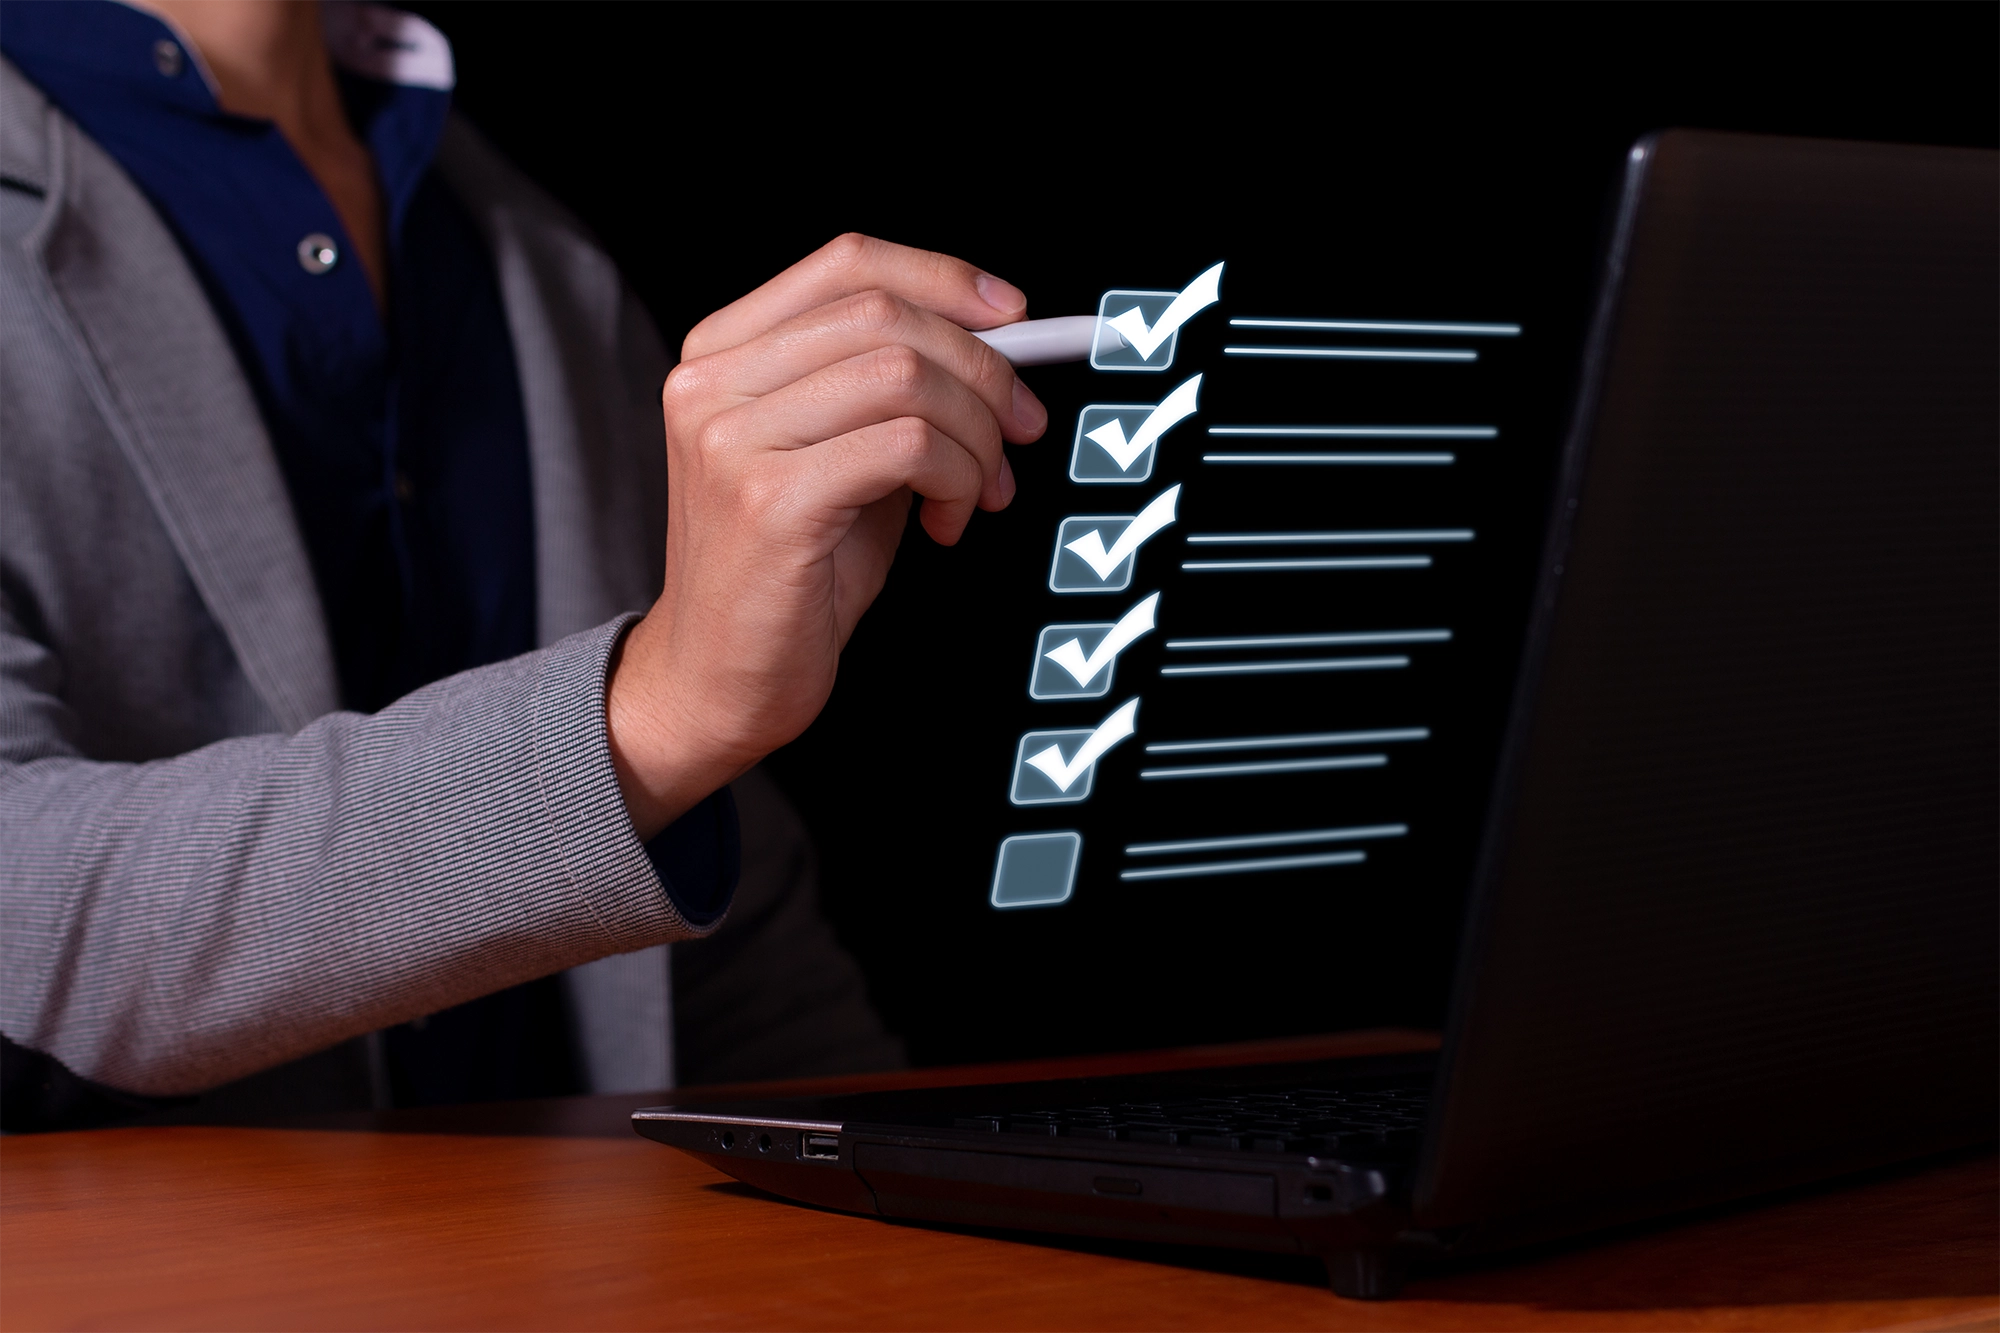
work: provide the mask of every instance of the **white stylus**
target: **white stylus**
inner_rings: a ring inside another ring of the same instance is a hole
[[[1099,325],[1096,316],[1069,316],[1025,321],[992,329],[973,332],[974,336],[990,345],[1016,367],[1045,365],[1087,360]],[[1127,346],[1122,336],[1107,327],[1104,333],[1107,350]]]

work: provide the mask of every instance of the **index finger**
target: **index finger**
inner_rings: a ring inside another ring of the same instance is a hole
[[[706,318],[690,332],[683,346],[683,359],[691,359],[745,343],[786,320],[840,298],[882,289],[968,329],[986,329],[1024,319],[1028,299],[1018,288],[957,258],[848,232],[743,297]]]

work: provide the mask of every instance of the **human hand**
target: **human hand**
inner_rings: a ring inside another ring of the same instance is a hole
[[[1010,503],[1016,487],[1001,446],[1039,438],[1048,413],[1003,357],[967,332],[1024,319],[1027,300],[1017,289],[954,258],[850,234],[836,240],[694,328],[663,393],[669,476],[669,514],[664,591],[614,656],[606,705],[612,757],[635,829],[645,839],[807,727],[832,691],[840,651],[886,579],[914,494],[923,497],[920,522],[937,542],[955,544],[977,508],[996,512]]]

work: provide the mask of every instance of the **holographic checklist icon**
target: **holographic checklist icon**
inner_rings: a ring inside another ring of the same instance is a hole
[[[1029,731],[1018,741],[1009,795],[1010,801],[1017,806],[1080,803],[1090,798],[1099,759],[1136,732],[1136,716],[1140,700],[1134,696],[1104,718],[1096,727]]]
[[[1180,329],[1189,319],[1219,299],[1219,286],[1224,264],[1218,263],[1195,278],[1189,286],[1179,292],[1120,289],[1109,290],[1100,298],[1097,335],[1093,342],[1090,363],[1094,369],[1106,371],[1163,372],[1172,367]]]
[[[1160,594],[1156,592],[1139,601],[1116,622],[1044,625],[1038,637],[1029,686],[1030,698],[1041,701],[1104,697],[1112,687],[1118,656],[1129,646],[1154,629]]]
[[[1083,839],[1077,831],[1062,831],[1009,836],[1000,845],[988,901],[997,909],[1058,905],[1067,901],[1073,894]]]
[[[1081,484],[1138,484],[1151,478],[1160,440],[1167,432],[1196,412],[1202,377],[1199,373],[1183,383],[1158,404],[1094,404],[1084,407],[1078,418],[1069,470],[1070,479]]]
[[[1059,525],[1049,578],[1050,590],[1059,593],[1120,592],[1130,587],[1137,553],[1146,542],[1175,522],[1181,486],[1177,484],[1160,493],[1136,515],[1083,515],[1064,518]]]

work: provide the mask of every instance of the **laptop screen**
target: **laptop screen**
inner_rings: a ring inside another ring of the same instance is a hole
[[[1006,513],[979,516],[957,548],[939,548],[913,524],[887,588],[850,645],[827,715],[773,767],[814,816],[835,917],[871,972],[879,1003],[922,1061],[1177,1045],[1384,1023],[1436,1024],[1523,624],[1575,332],[1537,319],[1523,277],[1473,250],[1439,264],[1386,252],[1364,270],[1311,261],[1309,240],[1288,248],[1217,235],[1131,257],[1110,246],[1074,271],[1076,311],[1099,321],[1090,363],[1024,371],[1052,415],[1041,442],[1010,451],[1020,493]]]

